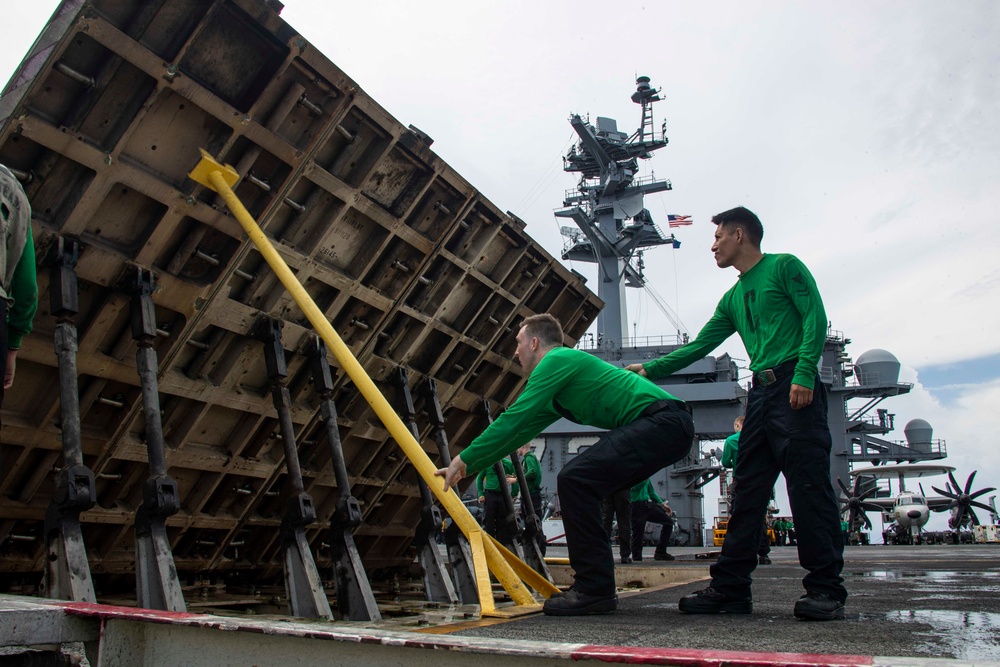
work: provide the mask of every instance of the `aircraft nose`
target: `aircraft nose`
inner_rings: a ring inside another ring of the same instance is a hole
[[[922,513],[918,510],[908,510],[907,513],[908,518],[912,519],[916,519],[920,518],[921,514]]]

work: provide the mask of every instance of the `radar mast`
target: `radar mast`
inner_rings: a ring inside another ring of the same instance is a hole
[[[665,121],[657,139],[653,127],[652,104],[661,100],[658,89],[651,88],[649,77],[642,76],[636,79],[636,90],[630,98],[642,107],[642,120],[639,128],[630,136],[618,131],[615,119],[597,117],[595,125],[575,114],[568,120],[580,139],[564,157],[564,171],[581,173],[577,188],[566,193],[562,208],[554,215],[573,220],[579,229],[561,226],[561,232],[566,239],[561,259],[596,263],[598,267],[598,296],[606,303],[597,320],[598,348],[619,349],[623,346],[623,328],[627,318],[624,287],[643,287],[645,283],[641,254],[644,248],[669,244],[676,248],[680,245],[673,235],[667,236],[654,224],[651,214],[644,206],[644,195],[673,189],[670,181],[637,177],[639,159],[649,159],[653,152],[667,145]]]

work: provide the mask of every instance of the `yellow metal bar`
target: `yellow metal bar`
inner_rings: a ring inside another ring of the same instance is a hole
[[[544,596],[546,599],[554,593],[559,592],[559,589],[539,573],[522,561],[514,554],[504,547],[501,543],[491,536],[486,533],[486,537],[490,541],[510,565],[514,571],[524,583]]]
[[[474,533],[479,533],[480,554],[485,556],[485,563],[517,605],[533,605],[535,601],[512,566],[516,561],[518,571],[530,568],[504,548],[502,553],[493,539],[483,540],[481,529],[453,489],[443,490],[443,479],[434,475],[436,469],[433,463],[317,306],[230,187],[238,181],[240,175],[230,166],[220,164],[202,149],[202,159],[189,174],[189,178],[217,192],[224,200],[251,240],[345,371],[408,458],[418,473],[472,544]],[[490,586],[482,587],[481,560],[474,547],[474,562],[481,600],[485,590],[492,606]],[[536,581],[532,587],[546,597],[558,590],[542,578],[547,587]]]
[[[483,531],[478,528],[469,532],[467,536],[473,558],[473,564],[476,577],[481,610],[481,615],[489,615],[496,611],[492,591],[492,587],[486,561],[483,536]]]

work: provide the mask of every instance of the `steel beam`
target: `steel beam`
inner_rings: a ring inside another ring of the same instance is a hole
[[[472,604],[478,602],[478,591],[470,544],[459,528],[456,522],[451,520],[445,530],[444,535],[453,582],[456,593],[463,604]],[[446,431],[443,412],[437,392],[437,385],[435,379],[427,377],[423,383],[424,403],[435,441],[438,446],[442,468],[450,465],[452,459]]]
[[[361,509],[357,499],[352,495],[349,478],[338,427],[336,406],[332,398],[333,382],[325,344],[319,337],[314,336],[308,350],[312,366],[314,387],[320,397],[320,408],[330,450],[333,471],[336,478],[339,495],[335,511],[330,520],[330,540],[337,591],[336,603],[343,620],[360,621],[382,620],[369,580],[353,537],[353,531],[362,521]]]
[[[272,398],[278,417],[291,494],[286,500],[286,510],[280,527],[285,583],[291,614],[295,616],[331,619],[333,615],[316,564],[305,535],[305,527],[317,520],[312,497],[305,492],[291,413],[291,396],[286,384],[288,372],[281,340],[282,321],[266,317],[260,335],[263,340],[267,374],[272,384]]]
[[[518,453],[514,452],[510,456],[521,491],[521,505],[524,511],[524,520],[523,527],[519,534],[521,538],[521,545],[524,556],[523,560],[540,574],[552,582],[552,577],[545,563],[544,557],[539,546],[538,539],[545,539],[540,519],[535,510],[528,488],[523,468]]]
[[[177,484],[167,473],[158,389],[158,361],[153,345],[157,335],[155,305],[152,298],[155,282],[152,271],[139,267],[134,267],[130,309],[132,337],[137,342],[136,361],[142,395],[147,455],[151,474],[143,487],[143,501],[136,513],[135,524],[136,541],[135,545],[137,592],[138,604],[142,607],[182,612],[187,610],[165,527],[165,519],[179,511],[180,503]]]
[[[59,370],[60,418],[64,463],[57,479],[55,492],[47,510],[44,530],[46,549],[46,559],[42,590],[47,597],[85,602],[97,602],[80,525],[80,513],[91,509],[97,503],[94,473],[84,465],[82,450],[78,377],[76,362],[78,348],[76,327],[73,319],[78,312],[78,283],[75,268],[79,253],[78,242],[59,236],[55,249],[56,255],[50,281],[51,312],[58,320],[55,333],[55,345]]]
[[[437,536],[441,534],[442,520],[440,509],[434,504],[432,495],[427,485],[422,479],[417,479],[422,501],[421,520],[415,533],[414,543],[418,551],[418,561],[421,567],[427,600],[453,604],[460,601],[448,572],[447,565],[442,558],[436,543]],[[420,438],[412,396],[408,382],[408,375],[405,368],[397,367],[395,377],[397,392],[397,411],[418,443]]]
[[[506,478],[506,473],[501,460],[493,464],[494,471],[497,476],[504,504],[505,512],[503,519],[503,530],[501,535],[496,537],[511,551],[517,554],[524,561],[523,535],[522,526],[514,506],[509,484]],[[488,422],[492,423],[493,419],[489,400],[484,398],[480,403],[480,407]],[[510,459],[516,458],[516,453]]]

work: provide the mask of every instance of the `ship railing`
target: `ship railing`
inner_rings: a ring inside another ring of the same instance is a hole
[[[874,442],[863,439],[852,443],[852,457],[859,457],[887,461],[898,460],[938,459],[947,457],[946,441],[942,439],[931,440],[924,443],[900,441],[894,441],[887,443],[883,441]]]
[[[667,346],[678,346],[684,343],[683,334],[673,335],[649,336],[642,337],[624,338],[621,345],[622,349],[653,347],[661,348]],[[581,337],[576,346],[579,349],[587,351],[599,349],[604,347],[594,334],[588,332]]]
[[[562,251],[564,253],[568,252],[573,249],[580,246],[584,246],[591,243],[590,239],[581,232],[577,235],[572,237],[564,236],[564,241]]]
[[[907,387],[912,388],[913,383],[901,382],[898,381],[898,375],[893,373],[892,377],[881,378],[879,371],[866,370],[854,365],[853,368],[854,371],[850,381],[845,386],[861,388],[870,387],[892,386]]]
[[[849,422],[849,426],[853,426],[858,424],[862,424],[879,429],[891,428],[891,424],[888,424],[885,419],[880,420],[876,417],[871,415],[861,416],[853,418]]]
[[[684,342],[681,334],[672,335],[651,336],[627,338],[623,339],[623,348],[656,347],[681,345]]]
[[[668,179],[657,179],[653,174],[632,179],[631,187],[636,187],[652,183],[663,182],[667,184],[667,189],[672,189],[672,182]]]

